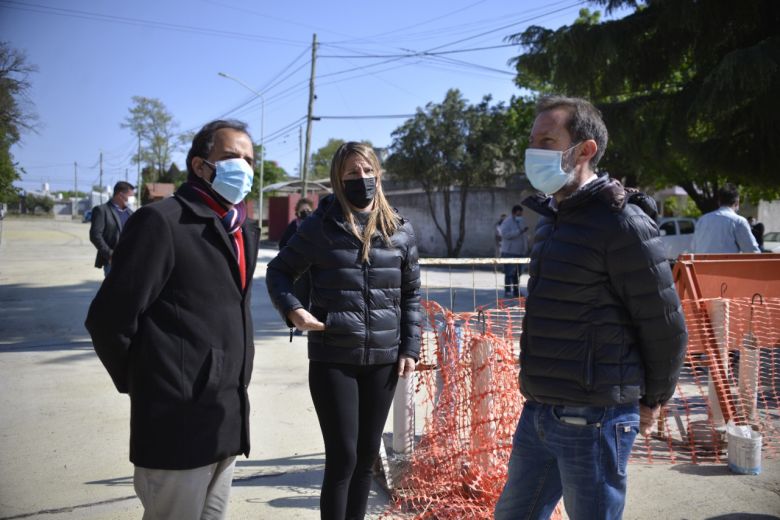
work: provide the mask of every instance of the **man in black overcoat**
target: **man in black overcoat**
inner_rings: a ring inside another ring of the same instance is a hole
[[[130,219],[114,252],[111,269],[91,305],[86,321],[96,351],[119,392],[129,394],[131,406],[130,429],[130,460],[135,466],[134,487],[145,509],[144,519],[225,518],[236,455],[250,453],[248,388],[254,357],[253,328],[250,307],[251,283],[257,256],[258,222],[246,219],[244,200],[252,185],[254,159],[252,142],[244,124],[237,121],[214,121],[204,126],[195,137],[187,157],[188,179],[171,198],[142,207]]]

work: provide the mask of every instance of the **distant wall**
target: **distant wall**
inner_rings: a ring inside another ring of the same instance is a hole
[[[510,215],[512,206],[519,203],[531,193],[505,188],[470,189],[467,200],[465,238],[459,257],[495,257],[494,231],[496,223],[502,213]],[[402,215],[410,220],[415,230],[421,255],[431,257],[446,257],[447,251],[444,239],[435,226],[425,193],[417,190],[390,191],[386,194],[389,201]],[[457,188],[453,188],[450,199],[452,220],[453,245],[456,241],[458,236],[460,212],[460,195]],[[440,226],[445,227],[441,193],[435,193],[434,201]],[[530,228],[529,231],[531,238],[539,216],[526,208],[523,215]]]
[[[757,220],[763,223],[765,228],[765,232],[780,232],[780,201],[760,201],[758,207],[757,216]]]

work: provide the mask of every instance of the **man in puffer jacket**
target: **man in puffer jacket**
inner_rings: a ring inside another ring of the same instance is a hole
[[[648,434],[664,403],[672,397],[684,359],[688,331],[655,223],[639,206],[627,202],[629,196],[619,181],[595,174],[595,168],[607,145],[607,131],[598,110],[585,100],[558,96],[540,99],[525,161],[526,174],[535,189],[552,196],[536,195],[523,203],[541,215],[531,253],[530,274],[520,353],[520,388],[526,400],[514,438],[507,482],[494,512],[497,519],[522,518],[547,519],[562,495],[567,513],[574,520],[620,519],[623,513],[627,480],[626,468],[636,433]]]

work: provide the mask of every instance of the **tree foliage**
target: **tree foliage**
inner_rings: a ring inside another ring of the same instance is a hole
[[[11,184],[16,180],[20,179],[20,171],[10,151],[11,147],[20,141],[22,134],[26,131],[34,131],[37,119],[27,95],[31,86],[29,76],[38,70],[35,66],[28,63],[25,54],[21,51],[13,48],[6,42],[0,42],[0,202],[10,202],[18,200],[17,189]]]
[[[342,139],[330,138],[325,145],[312,154],[311,161],[313,174],[312,174],[311,179],[316,179],[329,178],[332,158],[338,148],[346,142]]]
[[[129,108],[130,113],[120,125],[121,128],[129,128],[141,141],[140,151],[133,156],[133,163],[141,163],[152,167],[158,177],[166,171],[171,160],[171,155],[179,148],[180,140],[176,132],[178,125],[173,116],[159,99],[139,96],[132,96],[133,106]]]
[[[465,239],[465,228],[468,196],[472,188],[495,185],[498,178],[512,172],[516,163],[517,141],[511,130],[514,125],[519,125],[521,111],[506,108],[503,104],[491,106],[489,95],[476,105],[469,105],[456,88],[448,91],[441,104],[429,103],[394,132],[391,153],[384,165],[395,178],[419,182],[426,194],[432,219],[446,246],[448,256],[457,258]],[[457,234],[453,231],[454,223],[451,204],[453,195],[460,201]],[[442,196],[441,207],[437,207],[435,193]]]
[[[285,181],[288,177],[286,172],[276,161],[268,160],[267,157],[264,161],[263,178],[263,185],[264,187],[275,183]],[[262,148],[260,144],[254,144],[254,155],[256,162],[254,170],[254,174],[252,188],[248,198],[251,200],[257,200],[260,187],[260,160]],[[269,195],[266,192],[266,197]]]
[[[666,186],[672,184],[682,186],[703,212],[716,207],[715,194],[724,181],[736,182],[757,196],[772,198],[780,192],[776,165],[780,162],[780,97],[780,3],[773,0],[747,0],[739,2],[684,0],[671,1],[591,0],[609,10],[630,6],[636,9],[625,18],[599,23],[585,13],[572,25],[553,30],[533,26],[509,39],[523,46],[524,53],[516,58],[517,85],[542,93],[562,93],[590,98],[603,112],[611,137],[602,165],[617,177],[630,177],[645,185]]]

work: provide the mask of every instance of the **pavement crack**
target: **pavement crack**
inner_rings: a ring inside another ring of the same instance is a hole
[[[119,502],[135,499],[136,495],[129,496],[89,503],[66,507],[51,509],[46,509],[34,512],[21,514],[10,516],[0,517],[0,520],[13,520],[32,517],[41,515],[50,514],[67,513],[75,510]]]

